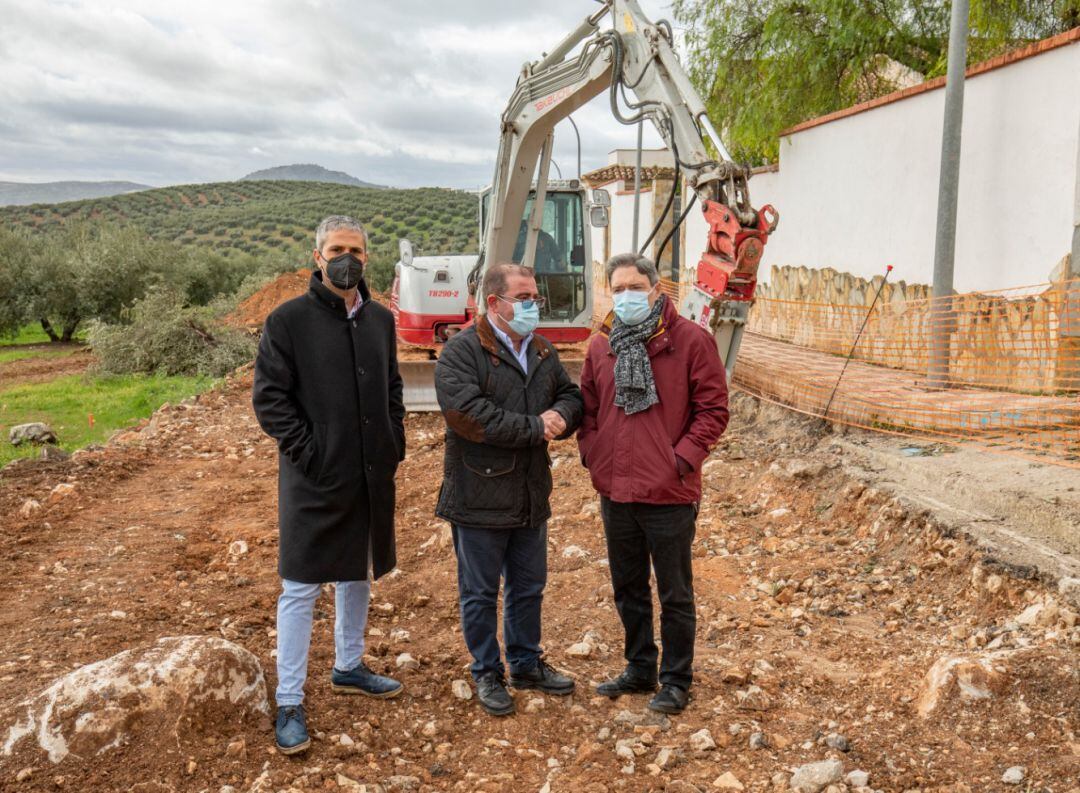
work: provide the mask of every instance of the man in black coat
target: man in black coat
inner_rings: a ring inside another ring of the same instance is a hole
[[[322,222],[316,231],[315,265],[307,294],[280,305],[266,320],[255,365],[253,407],[260,424],[279,446],[279,573],[284,583],[278,603],[277,716],[275,735],[278,749],[287,754],[302,752],[310,745],[302,702],[314,606],[323,583],[336,582],[335,662],[330,679],[334,692],[392,698],[403,690],[400,682],[372,673],[362,661],[371,580],[391,571],[396,563],[394,530],[395,472],[405,453],[403,388],[397,362],[394,320],[390,311],[372,300],[362,276],[367,257],[367,236],[356,219],[333,215]]]
[[[547,441],[571,435],[582,419],[582,394],[564,369],[552,344],[534,333],[542,304],[532,269],[506,263],[488,268],[483,280],[486,314],[448,341],[436,365],[436,393],[447,425],[443,480],[435,513],[450,522],[458,564],[458,584],[463,635],[474,660],[471,667],[481,706],[492,715],[509,715],[515,707],[506,685],[497,632],[497,600],[501,576],[504,580],[504,635],[511,687],[536,689],[553,694],[570,694],[575,682],[545,664],[541,652],[541,606],[546,579],[547,523],[552,482]]]

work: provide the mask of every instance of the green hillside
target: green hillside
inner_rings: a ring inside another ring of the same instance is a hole
[[[362,188],[336,184],[293,181],[243,181],[177,186],[103,198],[52,204],[0,207],[0,225],[22,227],[46,232],[58,229],[64,222],[83,218],[141,225],[153,239],[207,248],[227,257],[233,250],[253,254],[295,254],[298,265],[309,261],[316,224],[329,213],[356,216],[368,228],[372,258],[371,264],[380,287],[386,287],[388,271],[397,259],[397,239],[408,236],[419,255],[476,251],[477,247],[476,195],[446,188],[396,189]]]

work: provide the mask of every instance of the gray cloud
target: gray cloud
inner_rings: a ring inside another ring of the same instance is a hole
[[[523,62],[539,57],[596,6],[586,0],[550,0],[542,6],[523,0],[465,0],[437,5],[424,0],[275,0],[238,4],[209,0],[112,0],[108,5],[87,0],[0,0],[0,108],[0,179],[39,181],[58,179],[119,179],[164,184],[234,179],[253,169],[295,162],[314,162],[370,181],[401,186],[434,185],[477,187],[491,179],[500,117]],[[634,145],[634,131],[612,120],[601,99],[574,114],[582,133],[583,168],[601,166],[611,148]],[[555,158],[565,177],[575,171],[576,143],[568,123],[557,128]],[[651,16],[669,16],[668,0],[642,0]],[[647,146],[660,140],[650,129]]]

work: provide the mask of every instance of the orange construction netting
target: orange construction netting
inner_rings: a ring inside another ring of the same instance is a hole
[[[872,307],[760,299],[754,305],[735,369],[734,384],[742,390],[801,412],[868,429],[946,440],[974,440],[990,448],[1037,456],[1044,461],[1080,468],[1080,279],[993,292],[963,294],[943,299],[889,301]]]

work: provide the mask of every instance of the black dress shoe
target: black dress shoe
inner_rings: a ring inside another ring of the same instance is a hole
[[[669,684],[664,684],[661,689],[650,701],[647,707],[654,711],[669,714],[676,714],[681,712],[686,708],[689,698],[688,690]]]
[[[616,698],[624,694],[646,692],[650,693],[656,690],[656,680],[637,676],[628,670],[624,670],[621,674],[614,678],[598,685],[596,690],[598,694],[612,698]]]
[[[559,672],[546,663],[543,659],[539,659],[536,666],[527,672],[511,672],[509,679],[510,686],[519,689],[537,689],[547,694],[560,695],[569,695],[574,691],[575,683],[573,679]]]
[[[501,716],[512,714],[515,710],[515,705],[513,699],[508,690],[502,676],[499,672],[492,671],[482,675],[476,680],[478,699],[483,709],[492,715]]]

